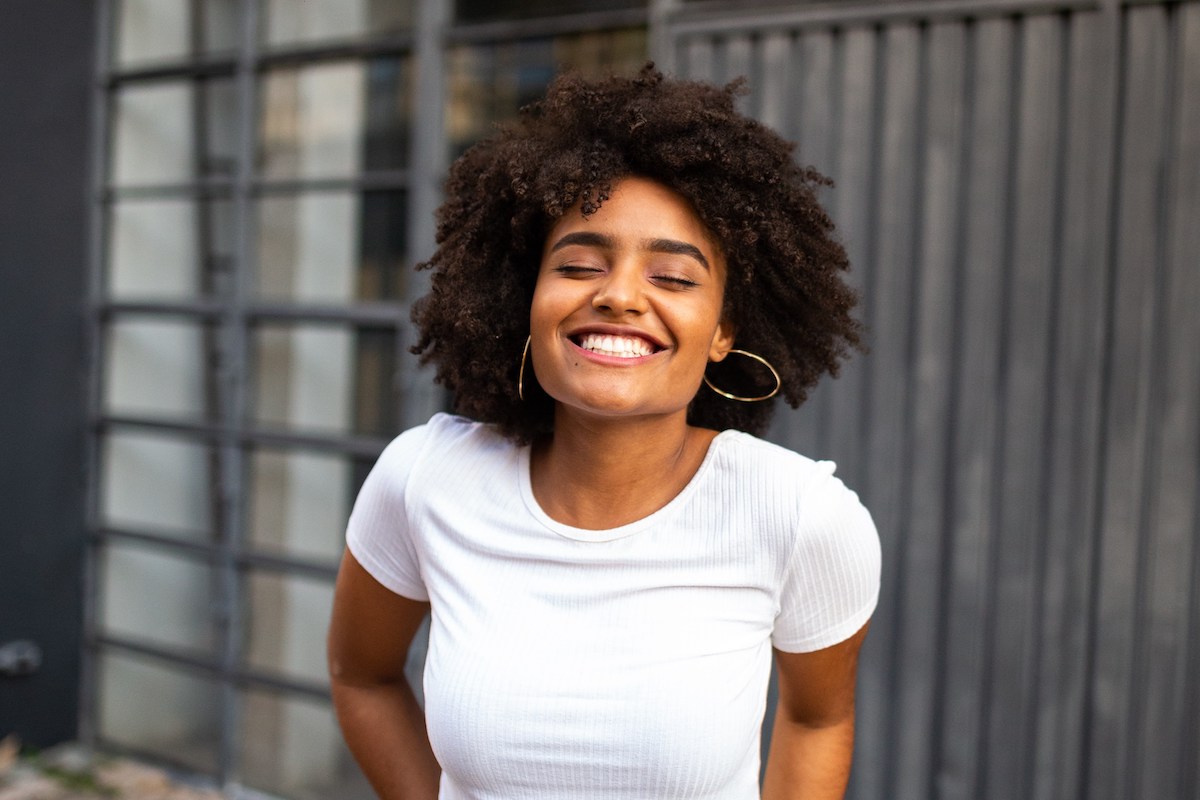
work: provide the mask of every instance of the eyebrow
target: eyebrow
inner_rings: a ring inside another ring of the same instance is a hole
[[[661,239],[654,239],[647,243],[648,249],[654,252],[690,256],[699,262],[707,270],[711,268],[704,254],[695,246],[681,240]]]
[[[661,238],[646,241],[645,248],[653,252],[687,256],[693,258],[707,270],[711,268],[707,259],[701,251],[696,246],[683,241]],[[550,252],[554,252],[566,247],[574,245],[598,247],[611,249],[616,245],[612,237],[597,232],[581,231],[566,234],[552,245]]]

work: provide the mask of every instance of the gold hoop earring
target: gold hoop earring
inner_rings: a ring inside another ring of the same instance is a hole
[[[754,360],[765,366],[771,373],[777,385],[768,393],[757,397],[742,397],[724,391],[718,388],[711,382],[706,374],[703,377],[704,382],[711,390],[724,397],[732,400],[744,402],[757,402],[772,398],[780,391],[782,384],[780,376],[773,366],[763,357],[750,352],[738,349],[730,349],[728,354],[738,354]]]
[[[528,336],[524,346],[520,364],[518,379],[518,395],[520,400],[524,402],[523,389],[523,377],[531,342],[531,335]]]

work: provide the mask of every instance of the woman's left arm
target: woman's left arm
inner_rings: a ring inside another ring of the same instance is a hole
[[[867,630],[865,626],[844,642],[807,654],[775,651],[779,689],[779,701],[775,718],[762,796],[764,800],[841,800],[844,796],[850,772],[854,735],[854,702],[858,654]]]

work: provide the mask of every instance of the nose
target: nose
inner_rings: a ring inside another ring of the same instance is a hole
[[[647,303],[640,269],[632,265],[615,265],[599,284],[592,301],[593,308],[617,315],[629,313],[640,314],[647,310]]]

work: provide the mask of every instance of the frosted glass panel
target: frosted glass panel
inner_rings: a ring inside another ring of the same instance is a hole
[[[190,57],[197,44],[201,53],[216,53],[233,50],[237,44],[239,0],[204,0],[198,3],[179,0],[118,0],[115,4],[116,36],[114,59],[118,66],[127,67],[158,61],[182,60]]]
[[[109,244],[109,289],[115,297],[155,296],[180,297],[194,294],[198,289],[197,244],[199,239],[194,202],[180,199],[116,203],[112,208]]]
[[[303,68],[299,70],[281,70],[267,75],[262,86],[263,110],[260,164],[262,173],[269,177],[296,177],[311,178],[352,175],[357,172],[362,161],[362,134],[365,100],[365,71],[360,62],[340,62]]]
[[[151,200],[126,200],[111,205],[108,259],[108,289],[113,299],[189,299],[201,294],[222,293],[230,281],[231,246],[233,222],[231,202],[225,201],[199,201],[177,198],[159,198]]]
[[[407,163],[410,98],[408,60],[389,58],[366,61],[342,61],[292,69],[276,69],[265,76],[262,83],[261,128],[259,166],[263,175],[270,178],[315,178],[346,177],[365,170],[398,169]]]
[[[205,359],[205,329],[196,323],[178,320],[143,319],[116,321],[108,329],[104,375],[105,411],[110,414],[135,416],[206,417],[206,399],[203,370]]]
[[[356,193],[337,192],[333,193],[307,193],[300,196],[264,199],[258,206],[259,292],[266,296],[307,301],[348,302],[357,294],[355,269],[359,260],[358,221],[361,211],[360,197]]]
[[[250,454],[248,535],[253,549],[337,564],[342,552],[345,527],[355,490],[355,464],[351,457],[312,452],[260,449]]]
[[[323,685],[328,682],[324,643],[332,606],[333,586],[331,581],[269,573],[253,573],[246,579],[244,596],[247,604],[245,619],[248,632],[246,659],[250,666],[260,670]]]
[[[104,633],[149,643],[210,653],[218,647],[213,616],[216,605],[214,576],[208,564],[130,543],[111,542],[104,548],[100,565],[100,626]]]
[[[253,334],[255,365],[253,419],[263,425],[331,432],[387,435],[395,432],[394,378],[396,367],[395,331],[385,329],[354,329],[333,325],[263,325]]]
[[[115,100],[113,182],[119,184],[183,183],[193,176],[193,119],[191,103],[191,84],[184,82],[157,82],[144,85],[132,85],[118,91]]]
[[[353,333],[348,328],[314,327],[265,327],[256,333],[256,420],[270,425],[347,431],[351,429],[353,400]]]
[[[191,49],[190,41],[191,13],[190,4],[183,2],[164,2],[160,0],[120,0],[115,5],[117,28],[116,61],[123,66],[141,62],[174,59],[188,55]]]
[[[142,658],[109,650],[101,653],[99,660],[99,733],[107,741],[156,754],[201,772],[213,772],[216,768],[220,725],[221,693],[216,682]]]
[[[161,80],[125,85],[115,93],[113,104],[113,144],[110,179],[117,186],[176,184],[187,182],[197,177],[228,177],[233,174],[237,123],[237,100],[232,80],[222,79],[198,82]],[[203,148],[197,149],[197,112],[203,122]]]
[[[102,439],[102,454],[101,522],[111,526],[144,529],[175,537],[193,540],[208,540],[211,527],[211,504],[209,494],[209,447],[193,441],[143,432],[111,432]]]
[[[384,35],[401,31],[412,25],[414,0],[264,0],[265,22],[264,28],[266,43],[271,46],[290,45],[318,41]]]
[[[200,26],[202,30],[204,49],[209,53],[231,52],[236,50],[240,42],[243,18],[240,12],[245,4],[244,0],[205,0],[203,4],[204,18]]]
[[[258,264],[258,290],[262,296],[278,299],[327,303],[343,303],[361,300],[390,300],[402,298],[409,270],[405,260],[405,193],[396,191],[374,191],[362,193],[342,192],[314,192],[262,199],[257,206]]]
[[[295,800],[372,800],[376,797],[342,742],[332,708],[328,703],[307,698],[290,698],[267,692],[248,692],[243,695],[240,774],[241,782],[257,790]]]

